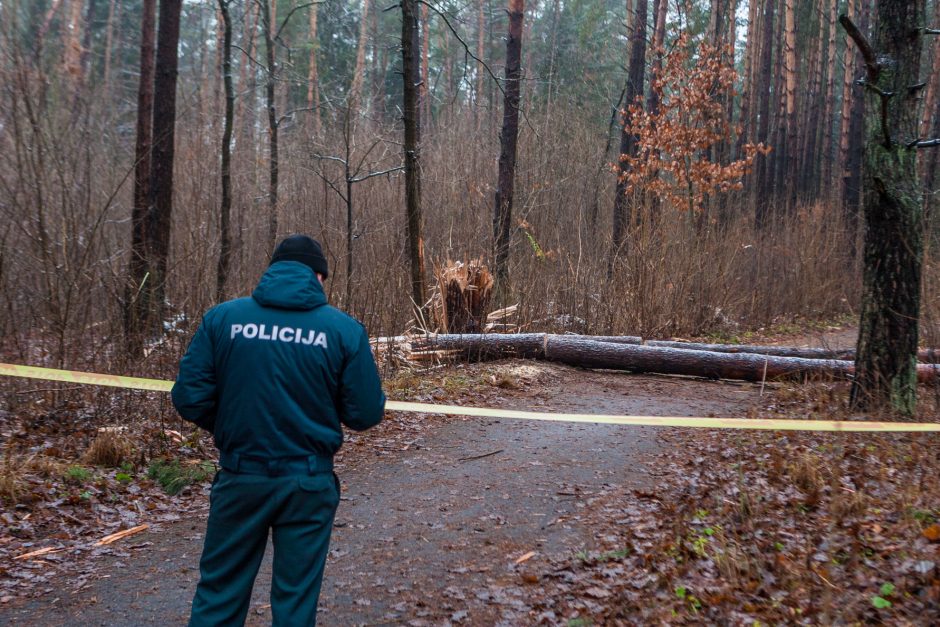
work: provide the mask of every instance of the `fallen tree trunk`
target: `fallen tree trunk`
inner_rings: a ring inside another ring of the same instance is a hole
[[[459,351],[465,356],[475,360],[490,358],[518,358],[545,359],[545,345],[552,338],[574,337],[586,341],[593,341],[608,344],[642,344],[642,338],[631,336],[568,336],[538,333],[521,333],[517,334],[445,334],[424,336],[412,339],[412,349],[414,353],[448,351]]]
[[[814,376],[841,379],[850,378],[855,370],[853,362],[845,360],[817,359],[712,351],[706,351],[634,344],[601,340],[584,336],[568,336],[539,334],[483,335],[460,335],[428,336],[414,342],[412,347],[419,351],[458,351],[471,359],[518,357],[547,360],[581,367],[623,370],[638,372],[758,381],[793,378],[802,379]],[[917,367],[920,383],[936,382],[940,377],[940,366],[922,364]]]
[[[810,359],[829,359],[854,361],[855,355],[855,349],[839,349],[775,346],[716,344],[654,340],[648,340],[643,343],[648,346],[730,353],[748,353],[784,357],[796,357]],[[925,363],[940,363],[940,349],[920,349],[918,353],[918,361]]]

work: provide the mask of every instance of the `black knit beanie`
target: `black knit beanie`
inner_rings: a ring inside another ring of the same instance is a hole
[[[281,241],[272,255],[271,264],[281,261],[294,261],[302,263],[313,269],[317,273],[321,275],[324,279],[328,277],[328,264],[319,243],[308,236],[299,234],[290,236]]]

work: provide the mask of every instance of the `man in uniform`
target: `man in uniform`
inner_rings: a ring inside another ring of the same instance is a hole
[[[362,431],[381,422],[385,400],[365,329],[356,320],[328,304],[321,283],[328,275],[328,265],[318,242],[304,235],[293,235],[280,243],[252,296],[225,302],[207,311],[182,361],[171,396],[179,415],[212,433],[220,454],[220,470],[213,485],[198,587],[193,603],[190,625],[241,625],[245,621],[253,585],[271,528],[274,550],[271,603],[274,625],[315,625],[317,604],[339,490],[331,459],[342,444],[342,425]]]

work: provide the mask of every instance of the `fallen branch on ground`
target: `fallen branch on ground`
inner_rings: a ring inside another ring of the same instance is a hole
[[[96,542],[94,546],[104,546],[130,536],[135,535],[149,528],[149,524],[143,524],[138,526],[111,534],[102,538]]]

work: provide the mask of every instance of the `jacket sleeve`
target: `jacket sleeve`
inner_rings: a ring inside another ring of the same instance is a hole
[[[171,393],[173,403],[177,411],[183,418],[212,433],[214,429],[217,407],[217,379],[214,364],[212,339],[207,327],[207,321],[204,317],[180,363],[179,372]]]
[[[338,413],[342,424],[356,431],[362,431],[377,425],[384,415],[385,397],[381,387],[381,383],[365,330],[362,327],[358,345],[354,352],[347,357],[340,380]]]

